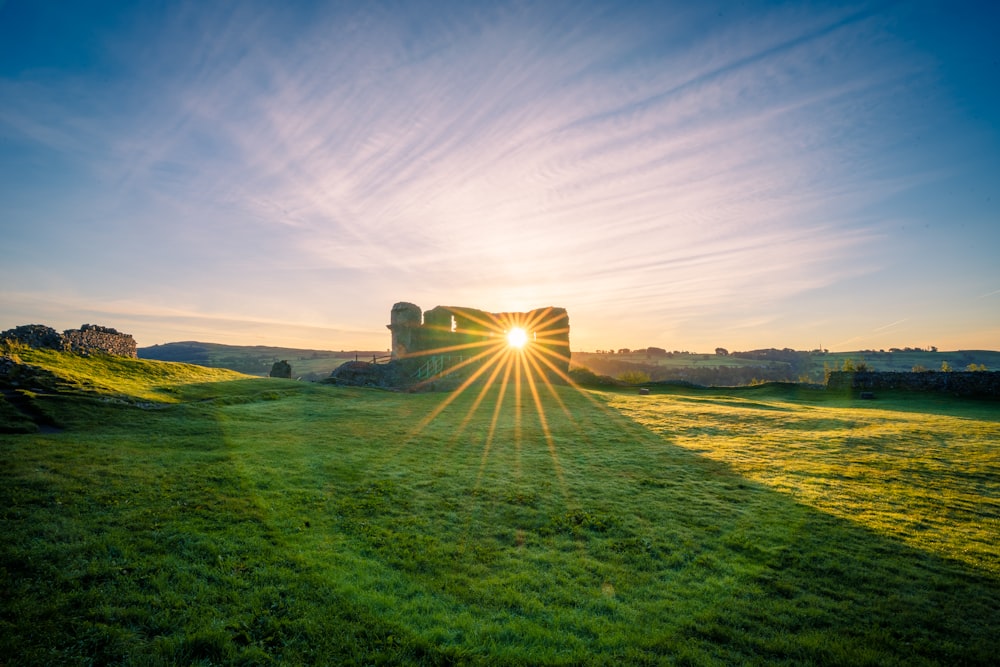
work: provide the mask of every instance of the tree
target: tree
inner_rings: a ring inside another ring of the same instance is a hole
[[[721,347],[717,347],[715,350],[716,355],[721,356],[728,356],[729,354],[728,350],[725,350],[727,349]]]
[[[950,365],[947,361],[943,361],[941,365],[941,371],[944,372],[950,372],[952,371],[952,367]]]

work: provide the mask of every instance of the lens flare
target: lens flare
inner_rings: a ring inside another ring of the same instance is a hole
[[[513,327],[506,333],[507,342],[510,347],[516,349],[522,349],[528,341],[528,333],[522,327]]]
[[[467,391],[474,394],[451,437],[453,443],[469,437],[477,413],[487,404],[491,407],[475,486],[480,486],[491,452],[508,441],[499,434],[513,428],[511,443],[517,452],[516,476],[520,476],[520,453],[525,435],[522,429],[533,421],[539,429],[561,492],[568,497],[569,490],[556,440],[550,429],[547,408],[556,407],[570,420],[574,418],[555,385],[566,385],[603,410],[607,408],[576,383],[568,373],[570,358],[567,317],[563,309],[547,308],[526,313],[492,314],[476,310],[440,308],[448,317],[437,314],[430,330],[435,344],[406,354],[406,358],[420,367],[411,376],[420,380],[413,388],[453,385],[451,390],[415,424],[399,446],[404,447],[447,410]]]

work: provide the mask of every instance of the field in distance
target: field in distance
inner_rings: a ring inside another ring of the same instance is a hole
[[[843,370],[845,363],[877,371],[909,372],[915,370],[941,370],[943,364],[955,371],[966,370],[971,364],[980,370],[1000,370],[1000,352],[987,350],[929,351],[914,349],[887,351],[864,350],[849,352],[800,351],[788,349],[769,349],[715,353],[694,353],[653,348],[653,353],[646,350],[631,350],[573,353],[573,364],[585,367],[596,373],[616,377],[626,373],[642,372],[653,381],[685,381],[707,386],[739,386],[764,381],[824,383],[826,370]]]
[[[18,348],[7,353],[37,370],[3,391],[0,416],[29,425],[44,417],[45,432],[0,435],[0,654],[13,664],[691,664],[991,664],[1000,632],[1000,403],[887,392],[870,402],[801,385],[714,389],[654,387],[650,395],[511,382],[461,392],[412,394],[252,377],[189,365]]]
[[[139,348],[138,356],[143,359],[179,362],[217,368],[224,368],[252,375],[267,376],[274,361],[287,360],[292,367],[293,377],[304,380],[319,380],[329,376],[334,369],[345,362],[357,359],[370,361],[374,358],[387,356],[389,351],[337,351],[287,348],[267,346],[238,346],[190,341],[169,343]]]
[[[652,381],[684,381],[707,386],[741,386],[766,381],[824,383],[826,370],[841,370],[846,362],[865,365],[868,369],[883,371],[939,370],[945,363],[953,370],[965,370],[970,364],[990,370],[1000,370],[1000,352],[977,350],[940,352],[911,349],[892,351],[864,351],[831,353],[773,349],[723,354],[634,350],[622,352],[572,352],[572,365],[586,368],[598,374],[618,377],[626,373],[642,372]],[[287,360],[292,365],[293,378],[315,381],[328,377],[333,370],[345,362],[357,359],[365,361],[386,359],[389,351],[336,351],[257,346],[237,346],[188,341],[138,348],[139,358],[195,364],[215,368],[224,368],[252,375],[267,376],[274,361]]]

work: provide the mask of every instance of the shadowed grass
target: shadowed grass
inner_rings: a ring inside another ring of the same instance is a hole
[[[71,427],[60,434],[0,435],[0,594],[0,653],[20,664],[400,664],[987,664],[995,653],[1000,603],[994,551],[980,544],[965,558],[955,548],[971,530],[998,537],[988,520],[998,479],[986,450],[997,423],[953,407],[954,416],[856,407],[844,400],[779,390],[639,396],[557,390],[559,402],[545,390],[538,399],[515,392],[461,395],[422,430],[412,428],[440,405],[442,394],[409,395],[277,381],[187,377],[166,387],[155,373],[141,392],[163,394],[158,410],[64,394],[34,399]],[[845,442],[863,437],[883,457],[849,464],[887,471],[896,463],[895,483],[874,486],[833,476]],[[963,451],[983,451],[968,462],[947,460],[926,471],[905,455],[901,432],[961,443]],[[880,499],[936,526],[925,544],[887,529],[891,515],[855,511],[884,486]],[[912,499],[924,475],[983,508],[980,512]],[[828,506],[808,493],[823,478],[839,498]]]

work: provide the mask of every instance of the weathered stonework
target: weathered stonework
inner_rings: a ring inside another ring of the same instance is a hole
[[[48,349],[63,350],[68,349],[67,342],[62,334],[48,326],[35,324],[22,325],[0,333],[0,340],[12,340],[37,349]]]
[[[95,351],[103,352],[112,355],[133,358],[137,358],[137,345],[132,335],[120,333],[116,329],[95,325],[85,324],[76,330],[66,330],[63,335],[69,343],[70,349],[76,353],[85,354]]]
[[[557,376],[568,372],[570,357],[568,314],[564,308],[549,307],[523,312],[492,313],[467,307],[439,306],[421,314],[419,306],[402,301],[393,305],[389,327],[392,334],[392,357],[396,360],[427,358],[431,356],[472,357],[488,348],[491,342],[501,342],[513,326],[526,330],[530,348],[535,350],[539,368]]]
[[[85,324],[78,329],[67,330],[61,334],[50,327],[32,324],[20,326],[0,333],[0,340],[14,340],[30,347],[45,349],[66,350],[85,355],[94,352],[102,352],[110,355],[137,358],[137,347],[134,338],[128,334],[121,333],[112,328],[95,325]]]
[[[958,396],[983,397],[1000,397],[1000,371],[961,371],[887,372],[865,371],[836,371],[830,373],[827,382],[827,389],[838,390],[854,390],[868,392],[879,390],[900,390],[947,393]]]

